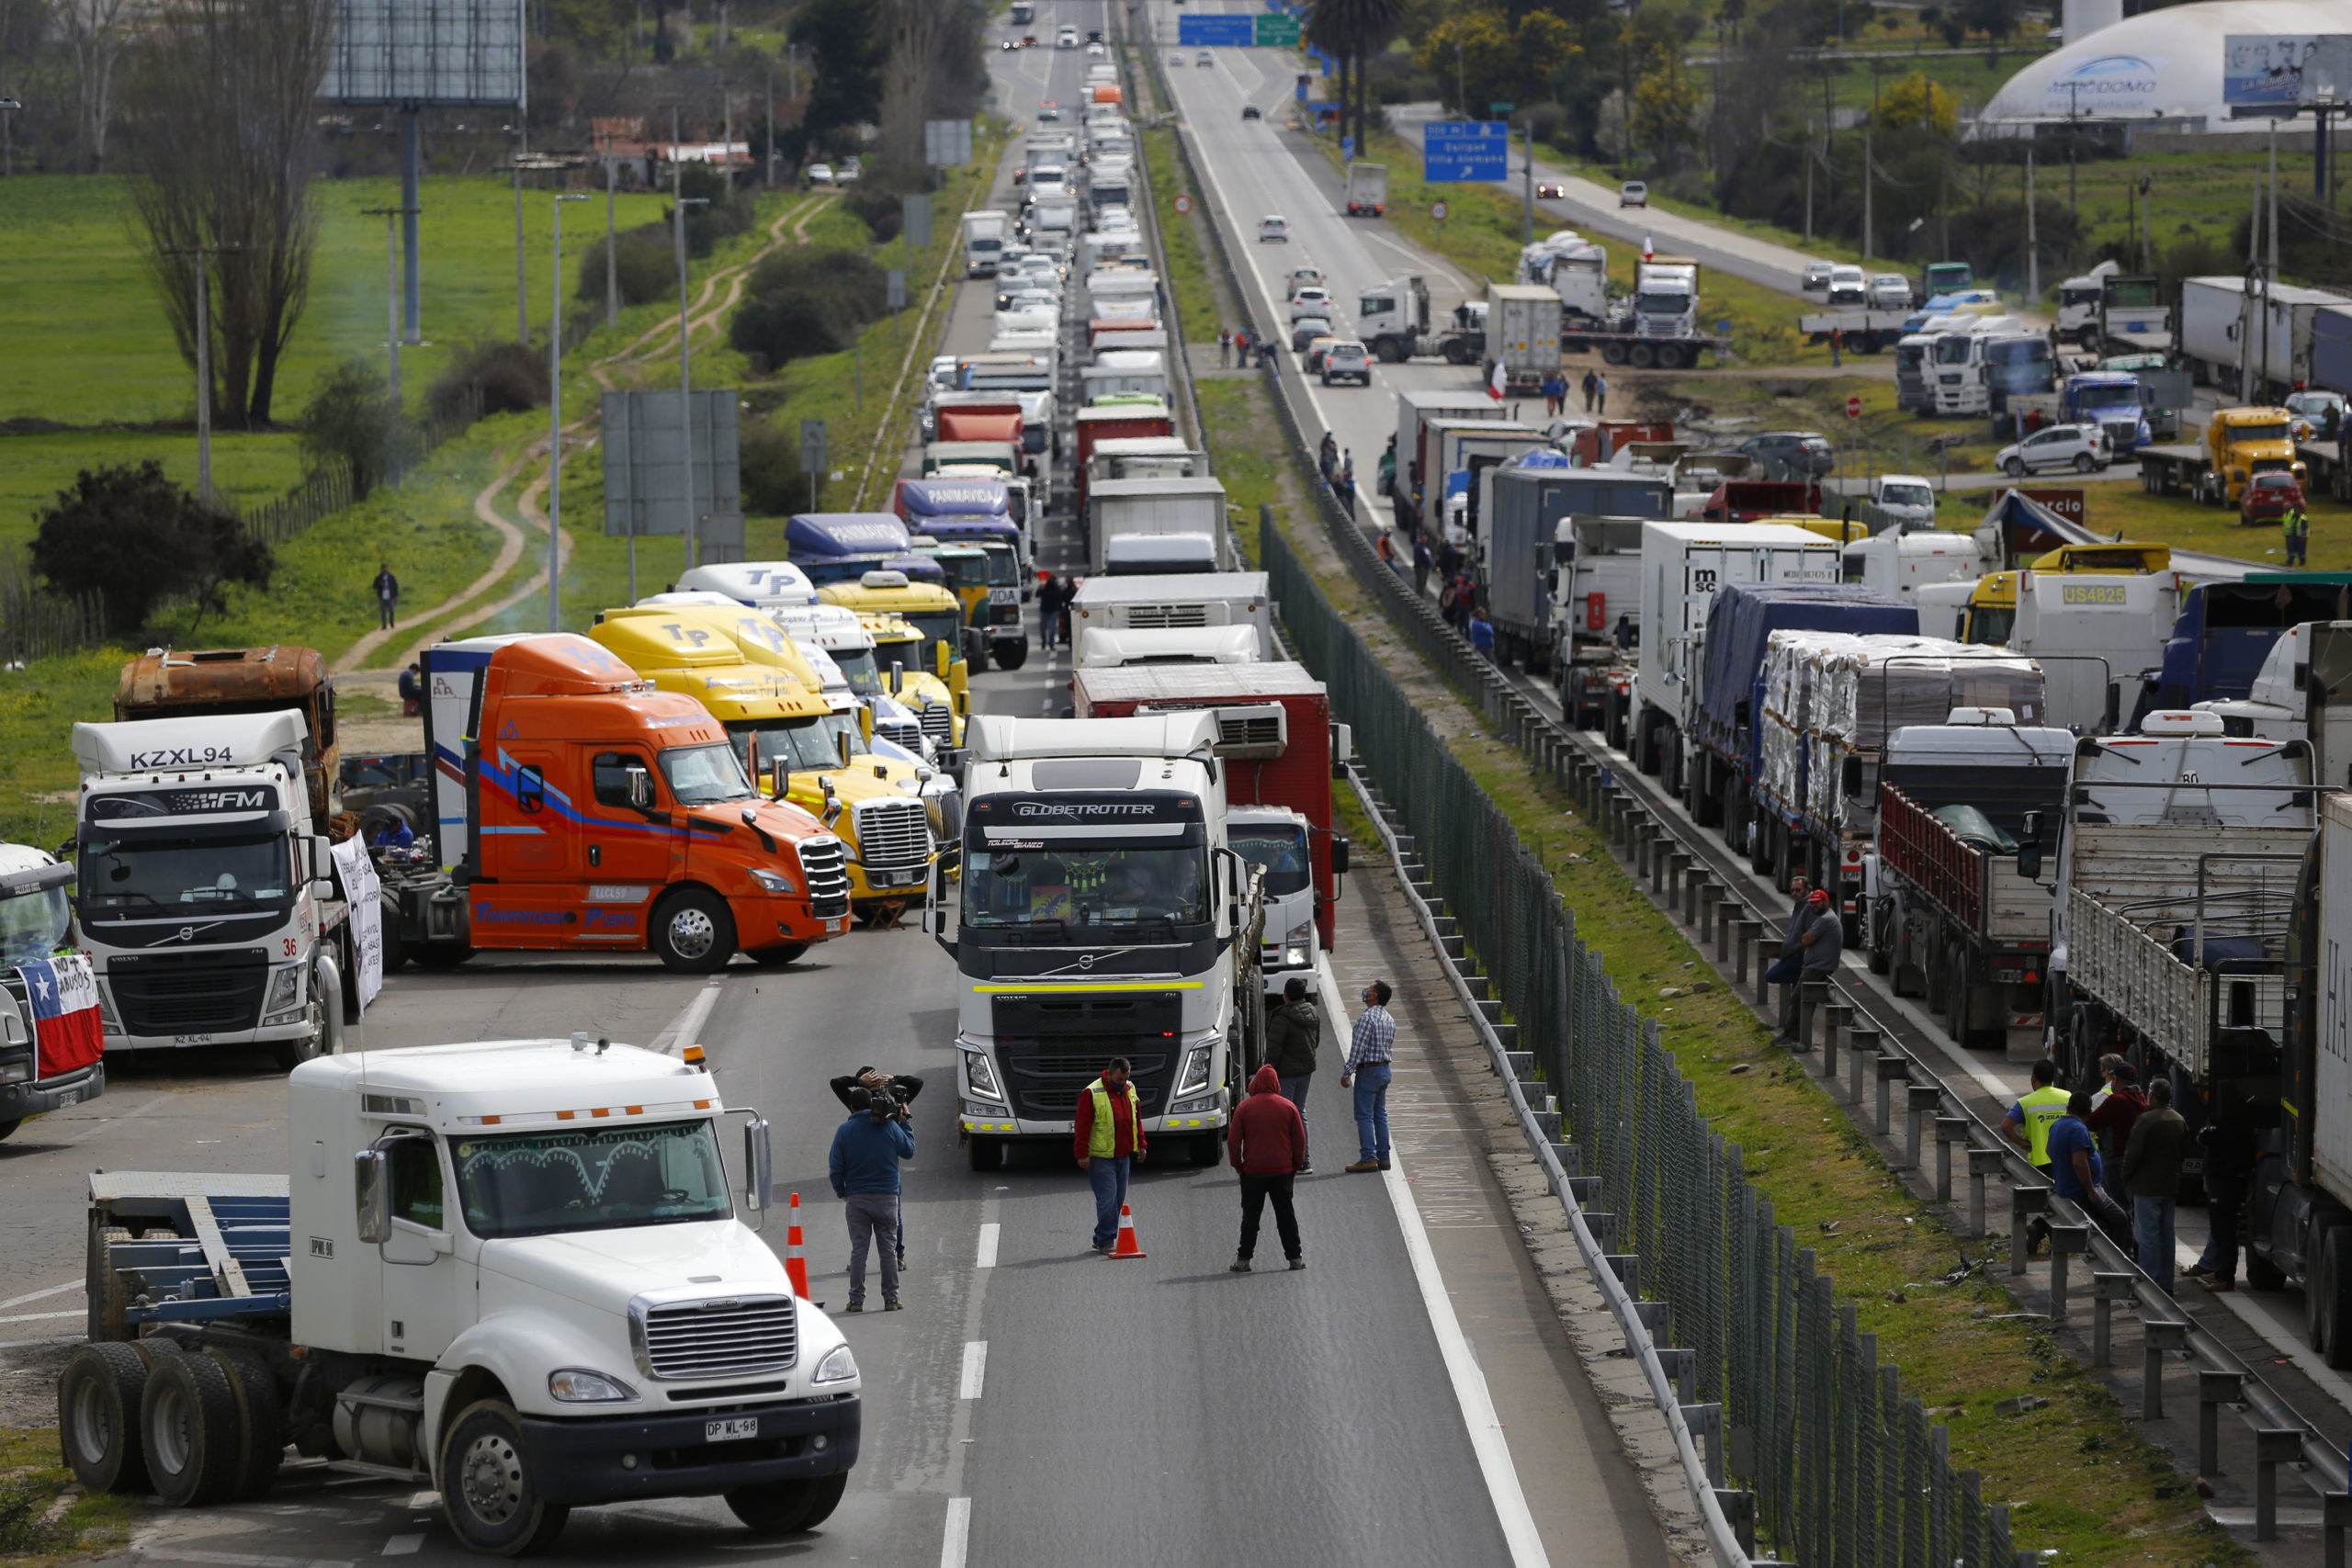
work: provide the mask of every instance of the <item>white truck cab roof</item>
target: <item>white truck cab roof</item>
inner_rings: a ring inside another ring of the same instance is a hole
[[[164,718],[110,723],[76,722],[72,732],[72,751],[83,772],[112,773],[181,773],[211,769],[261,767],[276,760],[286,763],[296,776],[300,776],[302,749],[309,733],[306,719],[299,710],[288,709],[277,712]]]
[[[1214,714],[1195,712],[1136,717],[1077,719],[1018,718],[1001,715],[972,715],[967,726],[972,761],[989,762],[1040,759],[1136,757],[1173,759],[1209,754],[1219,735]]]
[[[815,604],[817,590],[801,568],[785,559],[755,562],[735,562],[697,566],[681,574],[674,587],[681,592],[700,590],[722,593],[737,603],[767,608],[775,604]]]
[[[1082,669],[1185,663],[1243,664],[1260,662],[1259,637],[1254,628],[1247,626],[1170,628],[1089,627],[1082,634],[1076,665]]]
[[[709,1074],[664,1054],[623,1044],[604,1047],[584,1032],[569,1039],[526,1039],[445,1044],[342,1054],[315,1058],[293,1069],[292,1089],[360,1097],[359,1115],[368,1121],[412,1120],[453,1135],[549,1128],[572,1122],[616,1125],[717,1115],[723,1108],[717,1084]]]

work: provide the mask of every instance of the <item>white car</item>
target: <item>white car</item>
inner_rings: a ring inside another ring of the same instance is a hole
[[[1308,287],[1299,288],[1288,302],[1289,320],[1294,324],[1304,319],[1314,318],[1329,321],[1332,313],[1332,302],[1328,290],[1320,288]]]
[[[1261,219],[1258,228],[1258,237],[1261,242],[1277,242],[1287,243],[1289,236],[1286,218],[1279,215],[1267,215]]]
[[[811,186],[832,186],[835,183],[835,172],[831,164],[823,163],[810,164],[807,172],[807,182]]]
[[[1210,51],[1204,50],[1198,52],[1195,58],[1195,62],[1197,66],[1205,68],[1214,66],[1214,58]]]
[[[1647,208],[1647,189],[1645,182],[1634,180],[1622,183],[1620,190],[1620,208],[1635,207]]]
[[[1064,26],[1057,32],[1056,41],[1056,49],[1075,49],[1079,42],[1079,36],[1075,28]]]
[[[2107,468],[2111,460],[2111,451],[2106,433],[2098,424],[2065,424],[2045,429],[1999,451],[1996,465],[2013,478],[2021,478],[2030,472],[2066,468],[2086,474]]]
[[[1107,50],[1102,42],[1090,42],[1087,46],[1087,53],[1090,58],[1104,58],[1107,54]]]
[[[1186,63],[1186,60],[1180,51],[1170,51],[1168,62],[1170,67],[1183,67]]]

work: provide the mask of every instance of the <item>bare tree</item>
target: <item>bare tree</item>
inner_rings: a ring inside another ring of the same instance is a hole
[[[83,167],[93,170],[103,166],[111,116],[116,70],[130,41],[130,0],[62,0],[56,10],[57,31],[74,61],[76,82],[76,142]]]
[[[186,359],[194,364],[195,290],[198,253],[208,254],[213,285],[212,397],[216,418],[225,424],[256,427],[269,423],[278,362],[306,303],[317,219],[311,198],[313,96],[328,57],[329,15],[324,0],[175,0],[157,17],[157,47],[144,51],[133,97],[150,151],[132,194],[139,236]]]

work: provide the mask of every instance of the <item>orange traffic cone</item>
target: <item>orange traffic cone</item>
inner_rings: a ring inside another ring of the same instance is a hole
[[[1143,1258],[1148,1257],[1139,1245],[1129,1205],[1122,1204],[1118,1234],[1114,1249],[1109,1256],[1114,1258]]]
[[[797,1295],[804,1300],[810,1298],[810,1293],[799,1214],[799,1196],[797,1191],[790,1194],[786,1264],[788,1278]]]

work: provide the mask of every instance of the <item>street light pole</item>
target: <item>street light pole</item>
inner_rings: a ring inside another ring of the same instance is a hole
[[[209,508],[213,501],[210,446],[212,387],[209,356],[209,256],[220,252],[242,249],[240,244],[201,244],[164,252],[168,254],[190,254],[197,258],[195,299],[198,395],[196,412],[198,449],[198,494],[200,502]]]
[[[400,305],[400,248],[399,220],[415,209],[398,206],[361,210],[361,216],[386,216],[388,227],[388,378],[390,398],[395,411],[401,407]]]
[[[616,231],[616,164],[608,149],[605,163],[607,184],[607,227],[606,243],[607,325],[613,328],[617,326],[618,304]]]
[[[554,277],[551,286],[550,380],[550,427],[548,508],[548,632],[560,631],[560,539],[562,408],[561,383],[561,207],[564,202],[587,200],[586,193],[556,195],[552,199]]]
[[[698,522],[695,508],[690,328],[687,261],[684,230],[684,208],[690,205],[707,205],[707,198],[684,198],[682,192],[682,164],[677,156],[677,116],[673,108],[673,162],[674,243],[679,292],[679,324],[681,366],[682,467],[684,503],[685,565],[690,569],[698,564]]]
[[[514,189],[517,300],[517,344],[526,344],[528,335],[524,211],[522,183],[520,127],[508,127],[518,134],[518,140],[511,157]]]

